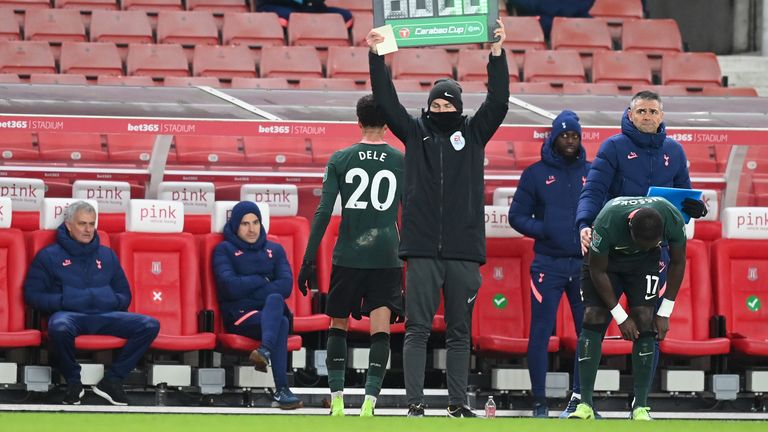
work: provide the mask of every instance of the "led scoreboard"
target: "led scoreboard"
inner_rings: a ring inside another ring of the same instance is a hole
[[[373,0],[374,24],[377,27],[387,24],[392,26],[398,47],[409,47],[435,45],[481,43],[491,41],[499,14],[498,0]]]

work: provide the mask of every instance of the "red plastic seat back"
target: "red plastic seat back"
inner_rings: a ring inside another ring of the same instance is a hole
[[[709,261],[707,248],[704,242],[700,240],[688,240],[686,248],[687,262],[685,276],[675,301],[674,313],[670,316],[670,330],[667,337],[674,339],[687,340],[704,340],[709,338],[709,319],[714,311],[712,296],[711,282],[709,272]]]
[[[496,336],[510,338],[528,339],[530,324],[530,266],[533,259],[533,240],[529,238],[486,238],[487,258],[486,264],[480,267],[483,282],[477,296],[473,315],[472,334],[473,341],[480,336]]]
[[[129,311],[156,317],[160,322],[162,335],[184,336],[198,334],[198,314],[202,309],[202,296],[199,277],[198,258],[194,237],[189,233],[168,234],[127,232],[116,235],[116,250],[131,287],[133,296]]]
[[[23,234],[19,229],[0,229],[0,332],[13,332],[25,329],[25,306],[23,298],[23,284],[27,268],[25,247]]]
[[[309,235],[309,223],[306,218],[299,216],[291,217],[271,217],[269,234],[279,236],[279,242],[283,247],[292,270],[293,287],[291,296],[285,301],[296,317],[307,316],[312,315],[311,300],[311,296],[304,296],[298,291],[297,276],[302,263]]]

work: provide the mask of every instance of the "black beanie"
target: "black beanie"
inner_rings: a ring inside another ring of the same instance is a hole
[[[462,90],[460,86],[456,81],[449,79],[437,80],[429,94],[428,105],[428,110],[432,103],[436,99],[443,99],[452,103],[458,113],[462,113],[463,109],[463,105],[461,97]]]

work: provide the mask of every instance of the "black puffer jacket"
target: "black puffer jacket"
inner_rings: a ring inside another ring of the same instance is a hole
[[[489,89],[486,99],[473,117],[465,116],[456,132],[442,133],[435,129],[424,112],[419,118],[411,116],[400,103],[383,57],[369,53],[370,74],[374,98],[384,113],[390,130],[406,145],[403,196],[403,218],[399,256],[404,259],[411,257],[436,257],[484,263],[486,258],[484,215],[484,147],[501,124],[508,110],[509,88],[509,76],[506,56],[503,51],[500,56],[490,56],[488,65]]]

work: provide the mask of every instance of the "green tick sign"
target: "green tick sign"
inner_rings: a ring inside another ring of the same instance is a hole
[[[496,294],[493,298],[493,302],[495,307],[499,309],[503,309],[507,307],[508,302],[506,297],[502,294]]]
[[[391,24],[398,47],[411,47],[437,45],[479,43],[491,41],[498,16],[498,0],[374,0],[374,27]]]
[[[746,301],[746,305],[749,310],[753,312],[755,312],[759,311],[761,307],[761,303],[759,298],[758,297],[753,295],[753,296],[748,297]]]

